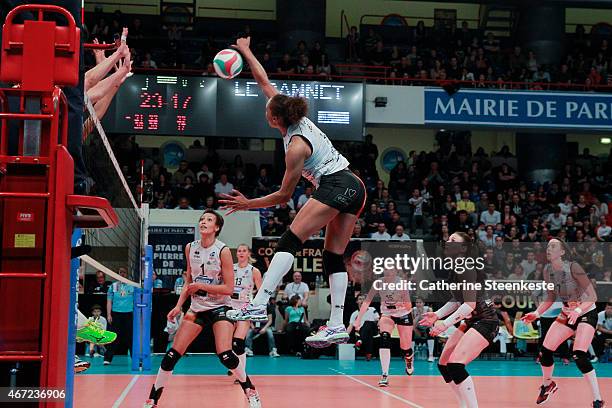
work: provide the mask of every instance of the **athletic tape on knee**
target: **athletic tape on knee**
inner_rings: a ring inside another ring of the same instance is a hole
[[[539,354],[539,360],[540,364],[544,367],[549,367],[553,365],[554,364],[553,351],[550,350],[543,346]]]
[[[239,360],[235,353],[231,350],[228,350],[221,353],[218,353],[217,355],[221,363],[226,367],[231,370],[237,368],[239,364]]]
[[[346,267],[343,261],[343,255],[338,254],[325,250],[324,249],[322,256],[322,267],[324,275],[327,277],[332,274],[342,272],[346,272]]]
[[[389,332],[381,332],[380,335],[380,348],[390,349],[392,347],[391,336]]]
[[[177,351],[175,349],[171,348],[165,355],[162,360],[161,365],[162,370],[167,371],[172,371],[182,355]]]
[[[234,337],[232,341],[232,349],[235,353],[237,355],[241,355],[245,353],[245,340],[243,339]]]
[[[286,252],[294,255],[303,248],[303,244],[301,240],[288,228],[282,235],[279,240],[277,244],[276,252]]]
[[[448,363],[447,366],[450,374],[455,384],[461,384],[469,375],[466,369],[464,364],[458,363]]]
[[[438,368],[443,378],[446,383],[450,383],[454,380],[453,379],[449,371],[447,366],[445,365],[438,364]]]
[[[587,374],[593,370],[593,367],[589,359],[588,354],[584,351],[579,350],[573,352],[573,358],[576,364],[576,365],[583,374]]]

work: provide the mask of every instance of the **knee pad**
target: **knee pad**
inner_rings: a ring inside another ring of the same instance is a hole
[[[449,383],[453,381],[453,379],[449,371],[447,366],[445,365],[438,364],[438,368],[443,378],[446,383]]]
[[[294,255],[303,248],[303,242],[288,228],[282,235],[279,240],[277,245],[276,252],[286,252]]]
[[[447,367],[450,374],[454,383],[458,385],[464,381],[469,375],[465,368],[465,364],[457,363],[447,363]]]
[[[346,267],[343,261],[343,255],[338,254],[325,250],[324,249],[322,256],[322,268],[324,275],[326,278],[330,275],[336,273],[342,272],[346,272]]]
[[[245,340],[243,339],[234,337],[232,343],[232,349],[236,355],[241,355],[245,353]]]
[[[221,363],[227,368],[231,370],[237,368],[239,364],[239,360],[235,353],[231,350],[228,350],[221,353],[218,353],[217,355]]]
[[[593,367],[589,359],[588,354],[584,351],[579,351],[574,351],[573,353],[573,357],[575,361],[576,365],[583,374],[587,374],[593,370]]]
[[[391,339],[391,334],[388,332],[381,332],[380,335],[380,348],[392,349],[391,348],[392,344]]]
[[[161,365],[161,369],[165,371],[173,371],[174,368],[177,362],[178,362],[182,355],[177,351],[175,349],[171,348],[165,355],[162,360]]]
[[[553,365],[554,364],[553,351],[550,350],[545,347],[542,347],[538,357],[541,366],[545,367],[549,367]]]

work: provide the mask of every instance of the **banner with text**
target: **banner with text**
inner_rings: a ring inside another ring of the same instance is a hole
[[[611,131],[612,127],[612,94],[527,91],[483,90],[462,90],[452,95],[440,88],[425,88],[425,124],[503,126],[521,128],[582,129]]]
[[[195,234],[195,227],[159,226],[149,226],[148,242],[153,248],[153,268],[158,278],[162,280],[164,288],[173,289],[176,278],[180,277],[183,271],[186,270],[185,249],[186,245],[194,240]]]

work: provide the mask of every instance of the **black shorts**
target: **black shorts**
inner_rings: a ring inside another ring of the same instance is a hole
[[[491,344],[493,343],[493,339],[497,336],[499,329],[499,320],[489,320],[481,319],[483,320],[468,319],[458,328],[465,333],[471,328],[473,328],[479,333]]]
[[[345,169],[332,174],[321,176],[318,187],[311,197],[320,202],[338,210],[342,213],[347,213],[357,215],[361,213],[365,204],[366,196],[366,191],[363,183],[354,173],[347,169]]]
[[[386,316],[391,318],[396,325],[401,326],[413,326],[413,320],[412,313],[410,313],[400,317]]]
[[[574,324],[570,325],[568,322],[567,316],[563,313],[561,313],[557,316],[556,321],[568,327],[574,331],[577,331],[578,324],[582,323],[586,323],[590,325],[596,329],[597,327],[597,323],[598,317],[596,308],[580,316]]]
[[[196,315],[194,322],[195,323],[203,327],[207,325],[212,325],[217,322],[222,321],[227,321],[233,323],[233,321],[226,317],[226,312],[232,309],[228,306],[222,306],[217,308],[205,311],[200,312],[196,312],[190,309],[188,311]]]

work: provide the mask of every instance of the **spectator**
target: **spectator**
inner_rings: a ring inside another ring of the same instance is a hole
[[[415,229],[415,226],[421,228],[423,223],[423,204],[426,203],[425,198],[421,197],[421,193],[418,189],[414,189],[411,197],[408,201],[410,206],[409,213],[409,225],[411,233],[414,233]]]
[[[606,347],[612,347],[612,299],[609,299],[604,310],[598,313],[597,330],[593,343],[596,355],[601,356]],[[610,360],[609,356],[608,360]]]
[[[599,219],[599,224],[596,230],[596,237],[598,241],[604,242],[608,242],[612,241],[612,229],[608,224],[607,226],[606,218],[603,214]]]
[[[305,309],[302,307],[300,297],[296,295],[289,300],[290,305],[285,310],[285,314],[283,328],[287,332],[289,352],[294,354],[300,358],[303,350],[303,342],[308,332],[309,328],[308,320],[306,314]]]
[[[260,168],[259,176],[257,180],[257,185],[255,193],[257,197],[263,196],[268,194],[271,192],[272,182],[270,178],[267,173],[267,169],[264,167]]]
[[[462,197],[460,201],[458,201],[456,205],[457,211],[465,211],[472,220],[472,223],[476,225],[477,217],[475,213],[476,207],[474,202],[470,200],[468,191],[464,190],[462,193]]]
[[[301,302],[301,307],[307,308],[310,292],[308,285],[302,281],[302,276],[300,272],[294,272],[293,277],[293,281],[287,284],[284,289],[285,295],[288,299],[290,299],[295,296],[298,296]]]
[[[390,238],[391,240],[404,241],[410,240],[410,237],[406,234],[404,232],[404,227],[401,223],[395,227],[395,234]]]
[[[354,60],[359,60],[359,48],[360,38],[359,33],[356,26],[351,26],[350,30],[346,37],[347,49],[348,61],[351,62]]]
[[[284,53],[281,60],[277,65],[277,73],[285,75],[290,75],[295,73],[296,71],[296,67],[294,62],[292,61],[289,53]]]
[[[153,289],[159,289],[163,288],[163,282],[158,276],[156,272],[153,272],[152,277],[153,285]]]
[[[220,197],[221,194],[231,194],[234,189],[234,188],[233,184],[228,181],[228,179],[227,174],[224,173],[220,175],[220,177],[219,182],[215,184],[214,190],[216,197]]]
[[[133,300],[134,287],[123,282],[123,281],[112,283],[109,287],[107,295],[107,318],[109,325],[109,330],[117,333],[117,340],[107,346],[107,350],[104,356],[104,365],[110,365],[115,354],[122,354],[129,350],[131,355],[132,341]],[[118,272],[122,278],[127,279],[128,273],[126,267],[120,267]]]
[[[370,361],[372,356],[374,337],[378,330],[377,323],[380,317],[378,313],[374,307],[370,306],[361,319],[361,326],[359,330],[359,339],[355,343],[356,348],[364,353],[366,361]],[[359,295],[357,299],[357,304],[358,308],[351,314],[347,331],[350,335],[354,329],[354,324],[360,309],[366,297],[365,295]]]
[[[102,314],[102,309],[100,305],[94,304],[91,309],[92,316],[88,318],[89,321],[97,322],[102,330],[107,330],[107,322],[106,318]],[[99,345],[95,345],[92,343],[88,343],[88,349],[90,358],[99,357],[104,355],[106,351],[106,347]]]
[[[553,213],[548,215],[546,222],[550,231],[553,235],[557,235],[558,233],[565,224],[567,219],[565,215],[561,214],[561,208],[558,206],[555,208]]]
[[[480,222],[484,223],[486,225],[496,225],[500,223],[501,223],[501,214],[495,208],[495,204],[491,203],[488,206],[488,210],[482,213],[480,217]]]
[[[352,236],[350,237],[353,238],[365,238],[364,234],[362,232],[362,227],[360,223],[358,222],[357,222],[354,227]]]
[[[480,241],[485,248],[492,248],[495,246],[495,242],[494,227],[491,225],[486,225],[486,226],[482,234],[479,234],[479,237]]]
[[[313,190],[311,186],[307,186],[309,187],[306,187],[303,194],[299,196],[297,204],[297,210],[301,209],[303,206],[308,200],[312,195]]]
[[[178,210],[193,210],[193,207],[191,207],[190,202],[190,200],[186,197],[181,197],[178,202],[178,205],[173,209]]]
[[[248,332],[245,341],[245,352],[247,356],[253,356],[253,341],[264,334],[267,337],[269,356],[274,358],[280,356],[277,351],[274,335],[274,330],[276,314],[276,307],[275,296],[271,296],[267,305],[267,320],[264,322],[259,321],[255,322],[251,322],[251,327]]]
[[[179,169],[173,174],[171,182],[173,186],[182,186],[185,181],[185,177],[189,177],[193,180],[195,179],[195,175],[188,167],[188,162],[184,160],[179,163]]]
[[[180,295],[186,281],[187,273],[186,271],[183,271],[181,276],[176,279],[174,285],[173,292],[178,295]]]
[[[276,218],[271,216],[272,217],[267,217],[267,225],[263,228],[262,233],[263,236],[281,236],[285,230],[285,226]]]
[[[96,270],[96,282],[89,293],[94,294],[106,294],[110,285],[110,282],[106,281],[106,276],[103,272],[98,270],[97,272]]]
[[[371,238],[375,240],[389,240],[392,238],[391,237],[386,230],[386,228],[385,224],[381,222],[381,223],[378,224],[377,231],[371,234]]]

